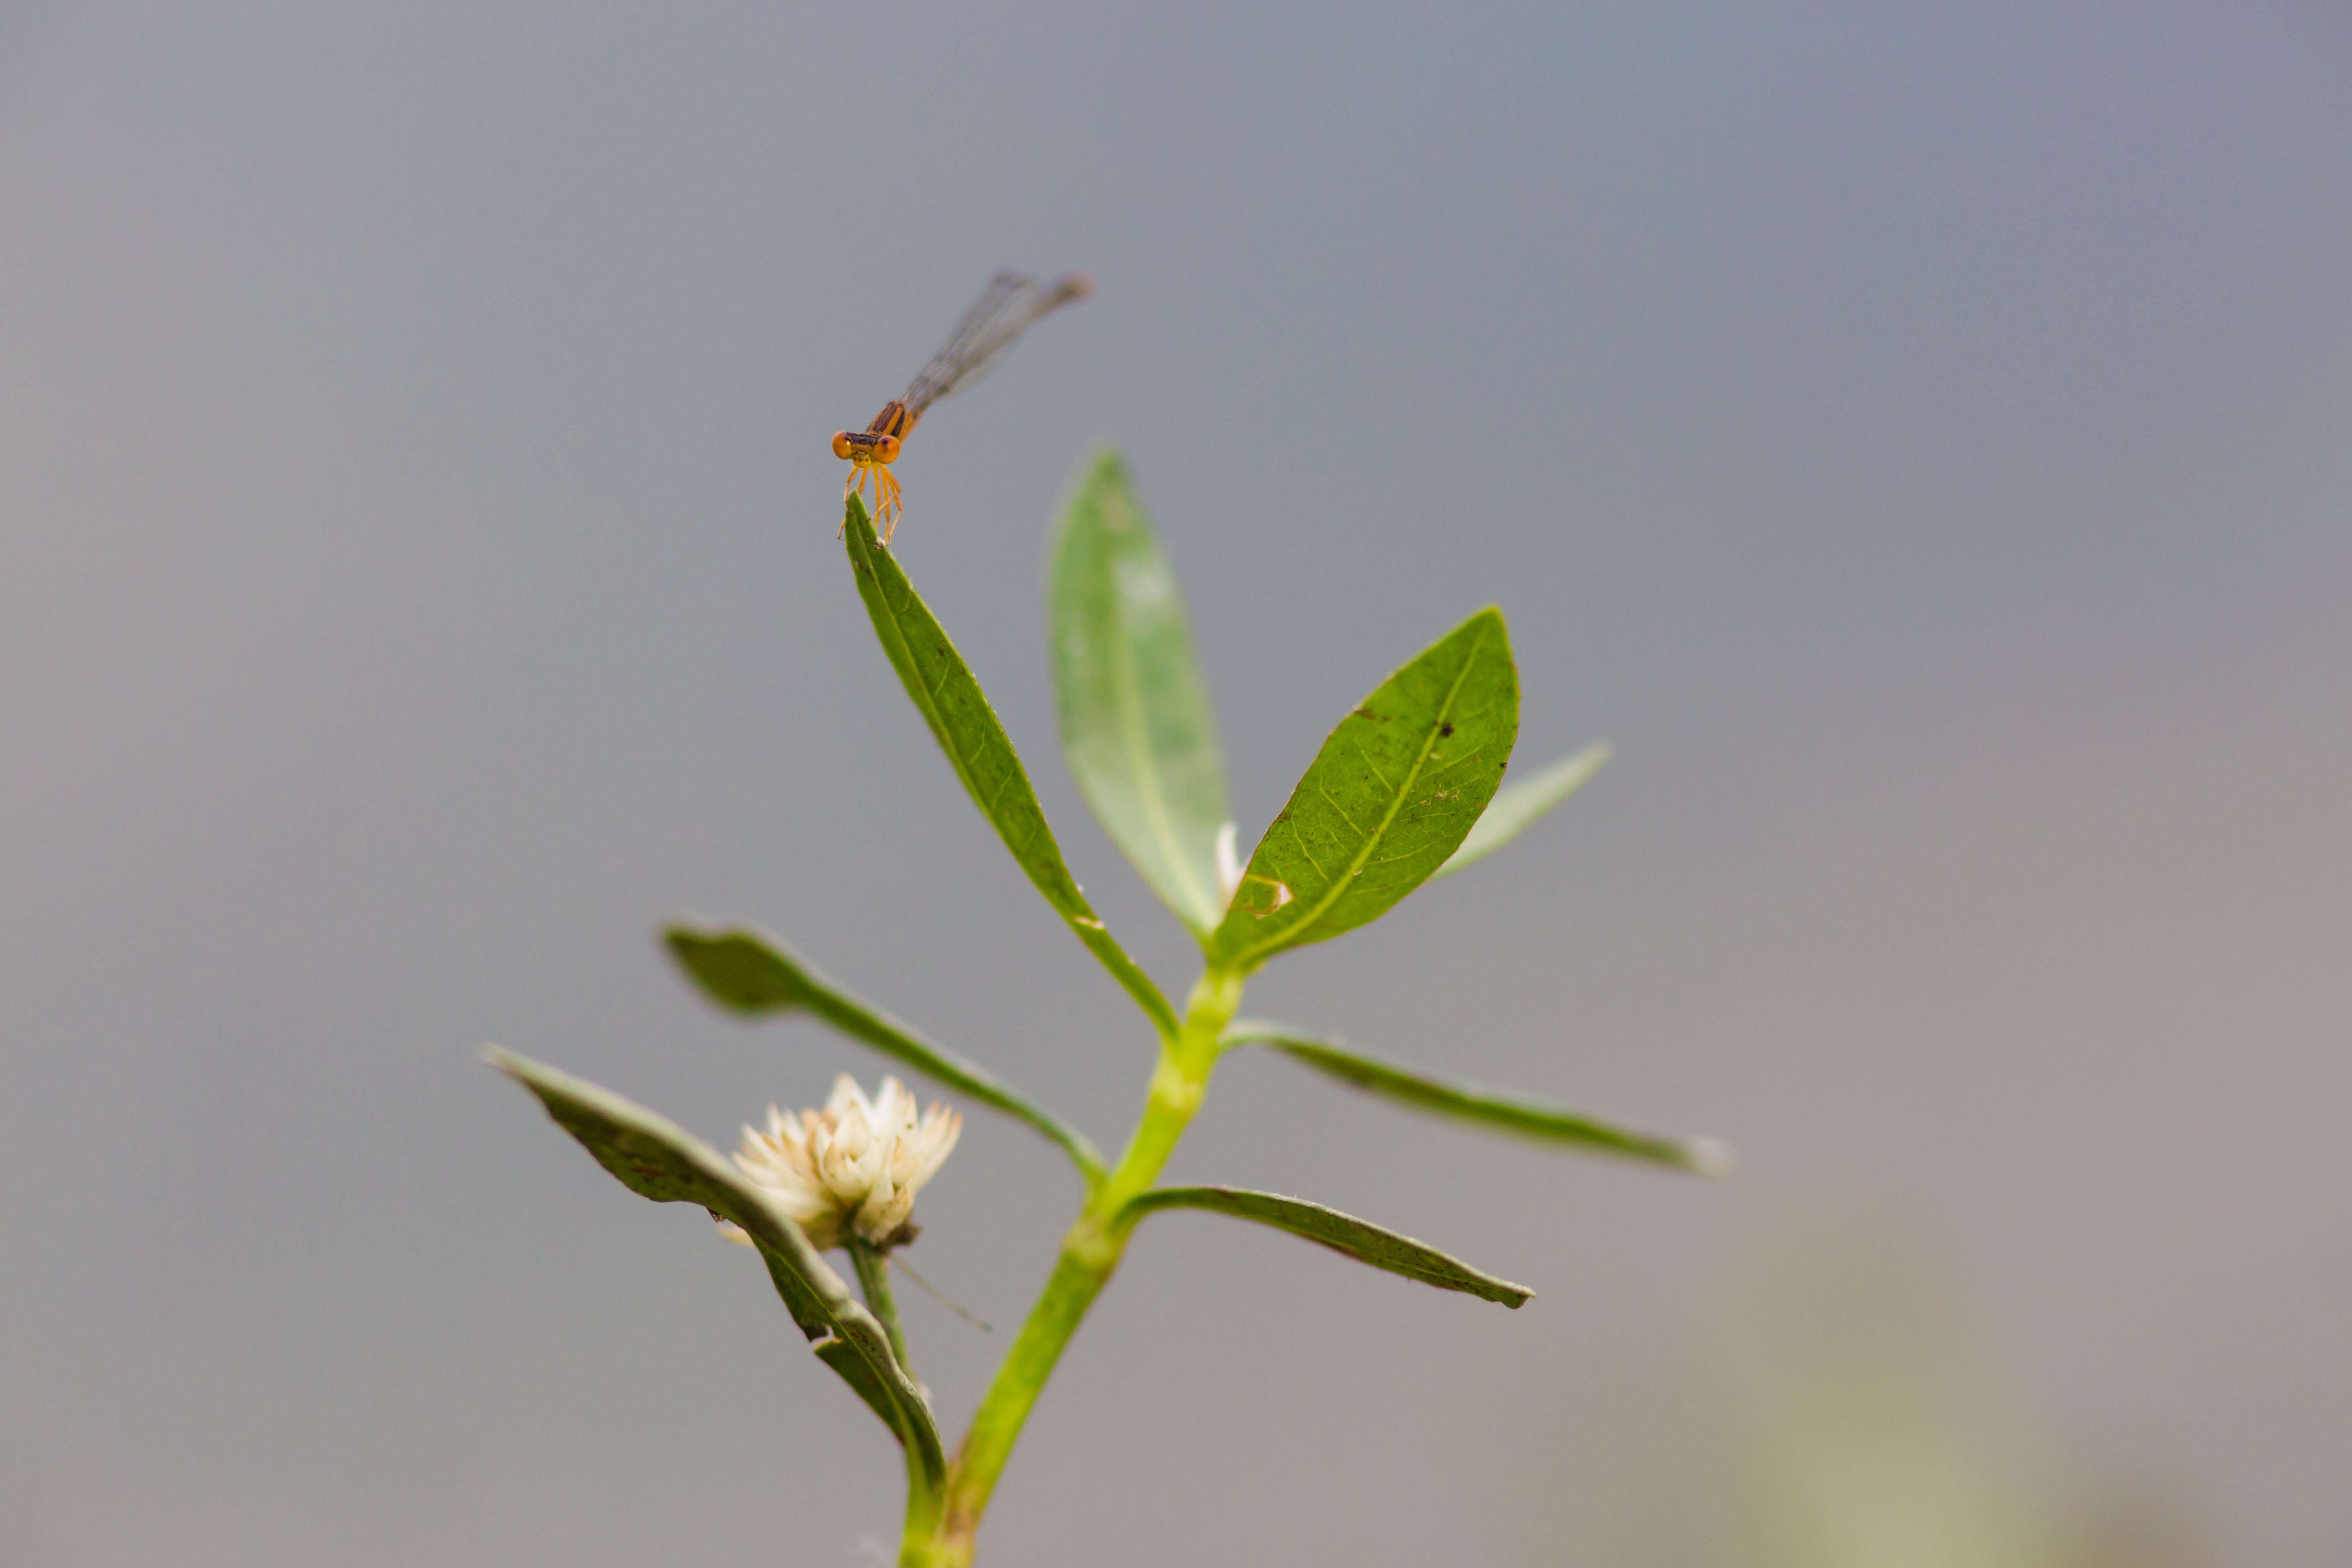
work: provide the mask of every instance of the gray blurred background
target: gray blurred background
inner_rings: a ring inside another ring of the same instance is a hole
[[[1485,601],[1512,617],[1528,764],[1606,736],[1619,760],[1507,855],[1265,974],[1249,1006],[1429,1063],[1738,1144],[1742,1171],[1715,1184],[1586,1162],[1405,1118],[1265,1058],[1231,1062],[1171,1174],[1294,1191],[1392,1224],[1542,1292],[1518,1314],[1363,1271],[1288,1238],[1194,1215],[1153,1223],[1041,1405],[982,1540],[993,1563],[1619,1563],[1579,1509],[1614,1420],[1679,1386],[1693,1349],[1793,1237],[1868,1237],[1917,1262],[2047,1482],[2161,1500],[2227,1563],[2334,1566],[2352,1558],[2352,12],[2337,3],[1182,7],[520,4],[15,5],[0,5],[0,1552],[10,1565],[848,1563],[893,1536],[900,1481],[887,1439],[798,1345],[759,1270],[694,1215],[628,1196],[473,1056],[490,1038],[607,1082],[712,1137],[877,1060],[804,1023],[750,1029],[713,1016],[667,970],[651,933],[679,911],[769,922],[837,975],[1117,1141],[1150,1071],[1146,1030],[970,808],[874,645],[834,537],[841,470],[824,439],[895,395],[992,268],[1093,269],[1098,297],[1046,324],[909,447],[900,555],[992,690],[1089,893],[1167,987],[1189,984],[1186,942],[1090,823],[1055,753],[1040,563],[1059,494],[1096,442],[1121,444],[1189,592],[1249,841],[1339,716],[1391,668]],[[917,1267],[999,1329],[987,1336],[908,1292],[918,1363],[960,1429],[1077,1197],[1055,1151],[982,1110],[923,1208]]]

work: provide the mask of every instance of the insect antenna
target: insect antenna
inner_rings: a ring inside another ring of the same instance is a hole
[[[961,1318],[987,1332],[993,1332],[992,1326],[953,1301],[894,1254],[888,1258],[891,1264],[906,1275],[923,1290]]]

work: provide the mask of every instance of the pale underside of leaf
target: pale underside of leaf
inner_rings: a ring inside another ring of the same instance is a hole
[[[1377,918],[1426,879],[1463,842],[1499,786],[1517,732],[1518,692],[1503,616],[1492,607],[1477,613],[1391,677],[1336,727],[1252,855],[1240,894],[1209,943],[1212,961],[1245,972],[1283,949],[1328,939]]]
[[[844,989],[774,935],[753,928],[708,929],[677,923],[664,931],[665,943],[686,973],[712,1001],[741,1015],[756,1016],[803,1009],[837,1029],[974,1100],[1018,1119],[1062,1147],[1090,1182],[1099,1179],[1105,1166],[1101,1154],[1080,1131],[975,1063],[937,1044]]]
[[[1365,1052],[1337,1040],[1317,1037],[1278,1024],[1237,1019],[1222,1037],[1226,1047],[1255,1045],[1273,1048],[1329,1077],[1400,1105],[1492,1131],[1586,1152],[1663,1165],[1702,1175],[1722,1175],[1730,1170],[1735,1159],[1728,1147],[1713,1139],[1674,1137],[1630,1129],[1549,1101],[1465,1080],[1449,1079]]]
[[[711,1148],[666,1119],[616,1094],[541,1063],[490,1047],[485,1060],[530,1090],[551,1117],[623,1184],[652,1201],[689,1203],[742,1227],[763,1257],[779,1294],[814,1350],[889,1426],[906,1449],[910,1479],[933,1497],[945,1486],[947,1461],[924,1394],[895,1359],[882,1327],[810,1245],[801,1228]]]
[[[1368,1265],[1439,1288],[1466,1293],[1515,1309],[1532,1298],[1534,1291],[1487,1274],[1418,1241],[1319,1205],[1278,1194],[1222,1186],[1152,1189],[1129,1201],[1120,1212],[1121,1223],[1131,1224],[1151,1211],[1180,1208],[1202,1209],[1264,1224],[1312,1241]]]
[[[971,670],[888,550],[877,540],[859,497],[845,501],[845,536],[856,584],[886,654],[964,786],[1034,886],[1166,1037],[1173,1038],[1180,1023],[1163,994],[1110,935],[1068,869],[1017,753]]]
[[[1440,867],[1432,879],[1447,876],[1493,853],[1580,790],[1611,757],[1607,743],[1594,743],[1530,776],[1515,780],[1500,788],[1458,848]]]
[[[1081,790],[1108,833],[1166,903],[1200,937],[1213,931],[1224,910],[1215,870],[1217,837],[1231,817],[1223,756],[1209,700],[1199,674],[1181,590],[1115,452],[1099,453],[1067,503],[1054,550],[1050,589],[1057,713],[1065,752]]]

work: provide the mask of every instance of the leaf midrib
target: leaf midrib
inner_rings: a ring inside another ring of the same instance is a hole
[[[976,759],[991,749],[992,742],[984,735],[971,744],[969,755],[954,727],[946,724],[938,696],[955,673],[952,665],[944,659],[939,662],[936,685],[920,676],[921,663],[908,632],[908,601],[890,605],[887,586],[876,570],[876,582],[889,615],[892,634],[919,674],[915,685],[926,720],[940,741],[951,764],[971,797],[992,826],[997,822],[996,800],[1012,783],[1011,773],[1020,767],[1016,757],[1007,762],[1007,775],[1000,780],[996,797],[984,794],[976,779]],[[1071,898],[1083,911],[1092,913],[1082,894],[1073,887],[1056,896]],[[1066,920],[1071,918],[1068,910],[1056,908]],[[911,600],[911,584],[906,585]]]
[[[1186,921],[1201,931],[1213,930],[1218,917],[1206,889],[1201,885],[1179,839],[1162,788],[1144,711],[1142,686],[1129,618],[1117,589],[1117,567],[1111,563],[1111,611],[1117,623],[1112,649],[1113,678],[1119,690],[1120,734],[1144,805],[1147,820],[1165,863],[1180,883],[1192,917]]]

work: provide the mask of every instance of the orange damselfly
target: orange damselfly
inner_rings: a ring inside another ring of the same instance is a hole
[[[877,517],[887,546],[903,510],[899,486],[889,467],[925,411],[933,404],[985,374],[1027,328],[1063,305],[1088,297],[1093,286],[1089,276],[1075,273],[1049,285],[1009,271],[997,274],[962,318],[948,340],[918,374],[903,395],[886,404],[864,432],[838,431],[831,437],[833,454],[852,463],[843,497],[862,492],[870,477],[875,488]]]

